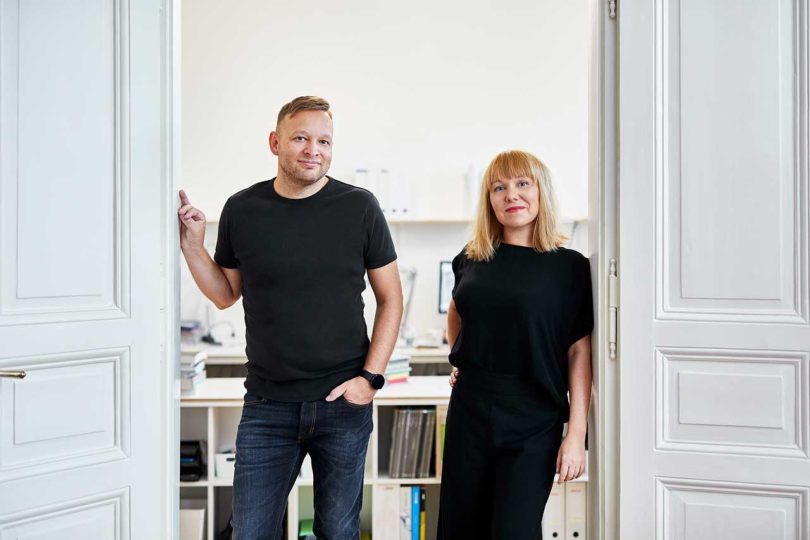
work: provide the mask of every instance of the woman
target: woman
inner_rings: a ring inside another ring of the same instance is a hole
[[[448,313],[448,338],[453,347],[449,359],[454,368],[444,450],[438,537],[442,540],[541,538],[541,518],[557,471],[560,483],[580,477],[584,469],[586,422],[591,388],[590,339],[593,323],[589,262],[583,255],[563,247],[566,237],[558,231],[556,206],[548,169],[537,157],[523,151],[509,151],[497,155],[484,173],[478,213],[472,239],[453,261],[455,283]],[[567,435],[562,439],[563,423],[568,422]]]

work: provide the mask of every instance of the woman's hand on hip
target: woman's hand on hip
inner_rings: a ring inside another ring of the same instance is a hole
[[[580,437],[575,437],[569,434],[563,440],[558,453],[556,465],[556,471],[559,475],[558,484],[581,477],[584,472],[585,468],[585,448],[584,439]]]
[[[449,378],[449,386],[454,387],[456,383],[459,373],[459,372],[458,368],[453,367]]]

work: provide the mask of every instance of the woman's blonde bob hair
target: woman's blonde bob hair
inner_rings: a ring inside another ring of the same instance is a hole
[[[517,150],[511,150],[500,153],[494,158],[485,171],[481,185],[477,216],[473,227],[472,238],[465,248],[465,252],[468,258],[481,262],[488,261],[492,259],[503,238],[503,227],[497,219],[490,202],[490,193],[492,184],[500,180],[519,178],[529,178],[537,184],[539,193],[539,205],[538,214],[533,226],[532,247],[539,252],[552,251],[565,244],[568,238],[558,230],[559,220],[557,213],[557,206],[552,184],[550,171],[542,161],[528,152]]]

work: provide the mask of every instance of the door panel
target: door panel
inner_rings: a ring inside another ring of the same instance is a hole
[[[658,203],[656,242],[660,259],[657,280],[661,288],[658,309],[659,318],[690,319],[807,322],[807,304],[800,301],[807,290],[806,244],[801,243],[801,223],[807,219],[807,198],[802,196],[798,172],[806,146],[798,145],[797,135],[806,83],[793,72],[801,53],[795,29],[798,14],[791,0],[747,2],[685,0],[662,3],[657,37],[658,84],[656,90],[657,183],[661,193]]]
[[[0,378],[0,398],[0,481],[27,475],[68,469],[84,464],[90,464],[125,458],[129,455],[130,417],[129,378],[129,349],[69,353],[29,358],[6,358],[3,362],[26,371],[27,377],[18,383]]]
[[[18,2],[3,0],[0,7],[2,79],[0,109],[0,172],[4,180],[0,185],[0,207],[3,216],[0,231],[0,325],[127,317],[129,309],[130,197],[130,116],[128,16],[128,1],[94,0],[66,3],[42,1]]]
[[[16,520],[7,522],[0,531],[0,540],[15,540],[19,539],[32,540],[118,540],[128,537],[129,508],[128,493],[125,489],[119,492],[105,494],[92,498],[74,501],[70,504],[55,505],[19,516]]]
[[[807,412],[801,391],[806,388],[808,354],[777,351],[744,351],[659,348],[656,364],[661,367],[661,373],[657,374],[660,418],[657,448],[664,450],[750,454],[764,456],[789,456],[807,458]],[[706,396],[714,396],[707,407]]]
[[[807,1],[763,0],[749,2],[681,0],[649,2],[626,0],[621,4],[619,93],[620,123],[620,280],[622,299],[620,326],[620,538],[806,539],[810,533],[810,469],[809,450],[810,330],[808,323],[808,57],[808,10]]]
[[[800,490],[780,488],[764,489],[759,486],[738,485],[691,481],[680,481],[659,479],[657,493],[663,516],[663,522],[659,528],[659,537],[682,540],[747,539],[772,539],[799,540],[805,537],[801,533],[803,520],[801,513],[807,496]]]

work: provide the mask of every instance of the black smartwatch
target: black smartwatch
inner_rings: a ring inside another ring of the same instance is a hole
[[[378,390],[382,388],[385,383],[385,379],[383,375],[379,374],[372,373],[366,370],[363,370],[360,375],[368,381],[372,388]]]

